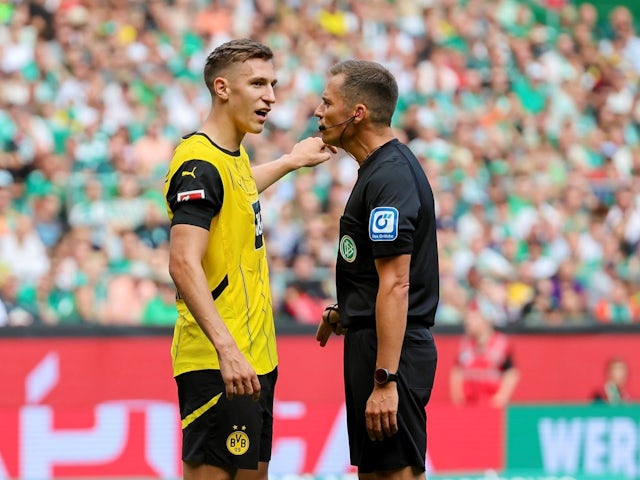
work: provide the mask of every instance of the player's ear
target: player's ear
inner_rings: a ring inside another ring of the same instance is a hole
[[[213,82],[213,91],[216,96],[223,100],[228,100],[229,94],[228,84],[226,79],[222,77],[216,77]]]

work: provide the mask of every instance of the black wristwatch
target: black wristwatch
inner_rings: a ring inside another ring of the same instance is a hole
[[[374,379],[375,383],[379,385],[383,385],[392,382],[397,382],[399,377],[398,373],[390,373],[387,369],[383,368],[377,368],[374,373]]]

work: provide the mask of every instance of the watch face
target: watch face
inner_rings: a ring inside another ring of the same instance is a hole
[[[389,375],[388,370],[380,368],[382,369],[377,369],[374,374],[374,379],[377,383],[382,384],[387,383],[388,381]]]

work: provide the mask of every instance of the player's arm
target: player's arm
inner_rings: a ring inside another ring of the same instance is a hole
[[[263,191],[285,175],[292,171],[305,166],[312,167],[329,160],[331,153],[337,152],[336,148],[332,146],[324,144],[320,138],[311,137],[301,141],[295,145],[290,153],[284,155],[276,160],[252,167],[252,173],[259,193]]]
[[[376,368],[386,368],[389,372],[403,374],[398,371],[402,346],[405,334],[408,309],[409,275],[411,255],[406,254],[389,257],[376,258],[375,263],[379,278],[379,286],[376,301],[376,317],[377,349]],[[397,419],[398,401],[397,382],[390,382],[384,385],[375,385],[366,407],[366,421],[369,437],[373,440],[381,440],[386,436],[391,436],[398,431]]]
[[[169,271],[177,289],[189,310],[202,330],[212,343],[218,354],[221,374],[225,384],[227,396],[231,397],[235,394],[259,396],[260,386],[256,373],[241,352],[216,308],[214,301],[209,288],[202,262],[208,246],[210,224],[213,217],[219,213],[224,195],[222,183],[217,170],[210,163],[199,160],[190,160],[181,165],[170,180],[167,195],[167,202],[173,213],[169,246]]]
[[[449,382],[450,392],[450,396],[451,400],[454,405],[462,405],[464,402],[464,377],[463,371],[461,366],[456,364],[452,368],[450,374]]]
[[[507,405],[511,398],[519,380],[519,371],[514,367],[504,372],[500,384],[498,391],[494,395],[492,404],[500,409]]]
[[[171,227],[170,240],[170,252],[169,271],[178,291],[200,327],[212,343],[218,354],[221,373],[225,384],[227,396],[231,398],[234,394],[259,396],[260,386],[256,373],[240,351],[215,306],[201,262],[208,244],[208,231],[194,225],[178,224]]]
[[[503,408],[508,404],[519,381],[520,374],[513,362],[511,353],[510,352],[502,368],[502,375],[498,389],[492,399],[492,405],[498,408]]]

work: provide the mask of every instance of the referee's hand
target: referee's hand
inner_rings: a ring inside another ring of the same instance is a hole
[[[337,305],[331,305],[326,307],[322,315],[322,318],[317,330],[316,339],[319,343],[321,347],[324,347],[332,333],[338,335],[342,335],[347,331],[342,325],[340,321],[339,309]]]
[[[390,382],[382,386],[376,384],[366,404],[365,415],[367,433],[371,441],[380,441],[397,433],[398,431],[398,423],[397,416],[399,400],[396,382]]]

